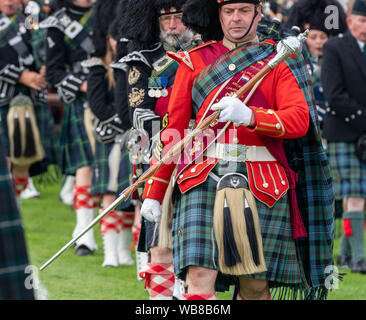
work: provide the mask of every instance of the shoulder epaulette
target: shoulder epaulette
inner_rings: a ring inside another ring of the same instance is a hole
[[[189,49],[188,51],[176,52],[168,51],[167,54],[169,57],[173,59],[179,63],[183,63],[187,65],[193,72],[194,68],[190,55],[191,53],[201,49],[210,45],[217,42],[217,41],[212,40],[193,48]]]
[[[157,43],[152,49],[136,51],[134,51],[128,54],[119,60],[119,62],[124,63],[137,62],[141,62],[152,68],[151,64],[145,56],[145,54],[147,54],[152,53],[158,50],[162,47],[162,43]]]
[[[187,65],[193,72],[194,68],[194,67],[189,54],[189,51],[177,52],[175,52],[167,51],[167,55],[171,58],[178,62],[179,64],[183,63]]]
[[[188,51],[189,54],[195,51],[199,50],[212,44],[213,44],[218,42],[214,40],[210,40],[212,41],[209,41],[200,45],[189,50]]]
[[[81,62],[81,66],[87,68],[91,68],[95,66],[103,66],[105,69],[106,67],[101,58],[96,57],[92,57],[92,58],[85,60]]]
[[[116,62],[114,62],[110,64],[110,67],[113,69],[115,69],[124,70],[122,71],[127,72],[128,71],[128,67],[126,63],[118,61]]]
[[[58,29],[63,32],[64,32],[65,28],[61,20],[64,15],[65,17],[66,8],[62,8],[56,12],[52,15],[48,17],[44,20],[39,23],[39,27],[42,29],[46,29],[51,28],[53,27]]]

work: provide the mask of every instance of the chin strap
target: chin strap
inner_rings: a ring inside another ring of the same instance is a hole
[[[258,14],[258,9],[257,11],[258,5],[255,5],[254,10],[254,15],[251,23],[248,29],[248,30],[242,38],[243,39],[247,36],[250,31],[251,30],[254,23],[254,21]]]

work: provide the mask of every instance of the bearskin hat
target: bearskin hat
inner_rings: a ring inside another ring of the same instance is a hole
[[[106,52],[106,45],[107,35],[111,32],[111,27],[116,17],[117,9],[120,0],[97,0],[94,8],[93,29],[93,33],[92,37],[95,48],[94,56],[101,57],[105,56]]]
[[[184,4],[187,0],[130,0],[129,4],[124,15],[123,21],[121,21],[120,34],[125,38],[129,39],[131,47],[138,49],[148,48],[160,40],[159,16],[176,12],[181,12]]]
[[[201,34],[203,41],[216,40],[222,40],[223,34],[219,18],[219,7],[226,4],[233,3],[252,3],[256,5],[260,5],[263,1],[257,0],[187,0],[183,8],[183,23],[189,28],[195,32]]]
[[[295,26],[299,27],[302,32],[308,29],[314,29],[319,30],[325,32],[328,36],[332,36],[336,35],[340,33],[344,33],[347,29],[346,18],[346,14],[341,4],[336,0],[300,0],[292,6],[289,14],[288,19],[284,27],[290,29]],[[338,8],[339,28],[335,29],[326,28],[326,20],[329,14],[326,13],[326,6],[335,6]]]
[[[72,5],[72,0],[52,0],[51,5],[50,3],[51,11],[54,12],[55,12],[59,10],[63,7],[68,7],[71,3]]]

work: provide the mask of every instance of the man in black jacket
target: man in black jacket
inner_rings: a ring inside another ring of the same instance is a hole
[[[344,210],[343,217],[344,235],[341,240],[340,249],[337,262],[341,265],[349,265],[352,272],[366,273],[364,246],[364,210],[366,194],[366,163],[361,161],[356,154],[356,147],[358,138],[366,133],[366,96],[365,92],[366,84],[366,0],[356,0],[351,13],[347,20],[349,31],[340,37],[329,40],[324,47],[322,78],[324,93],[327,103],[327,113],[324,120],[323,135],[328,142],[328,151],[335,181],[336,195],[338,199],[344,199]]]

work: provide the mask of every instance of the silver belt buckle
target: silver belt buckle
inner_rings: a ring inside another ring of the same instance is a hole
[[[224,144],[224,149],[223,160],[230,161],[238,162],[242,162],[246,161],[246,156],[248,148],[246,145],[234,144]]]

